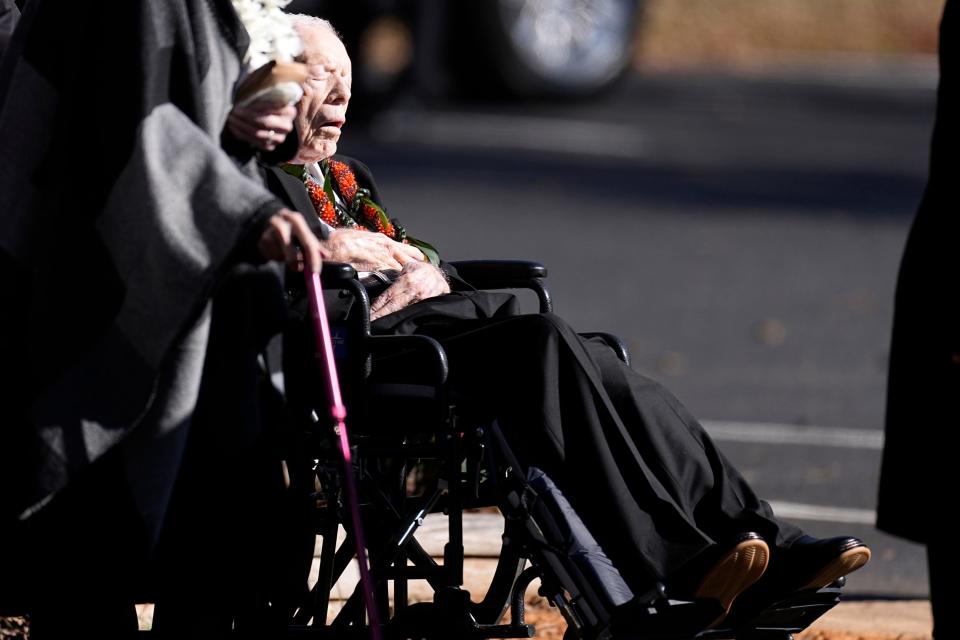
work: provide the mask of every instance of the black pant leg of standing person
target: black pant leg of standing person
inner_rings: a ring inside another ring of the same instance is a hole
[[[957,609],[955,599],[949,595],[953,590],[960,567],[960,562],[957,557],[955,540],[947,535],[939,535],[927,542],[927,549],[931,606],[934,622],[933,636],[935,640],[946,640],[960,637],[960,613]]]
[[[957,185],[953,157],[960,146],[960,82],[960,40],[956,37],[960,22],[960,1],[947,0],[940,26],[939,51],[940,74],[935,125],[932,134],[928,182],[909,234],[898,274],[889,365],[884,447],[877,508],[877,529],[927,545],[935,632],[938,639],[957,637],[960,627],[957,611],[949,601],[956,562],[948,536],[950,511],[944,500],[944,492],[955,486],[955,448],[948,444],[948,436],[960,422],[960,300],[955,294],[960,268],[956,246],[960,231],[960,189]]]
[[[92,634],[107,639],[132,637],[137,629],[135,595],[142,582],[147,565],[148,535],[131,496],[119,449],[102,457],[27,522],[20,551],[27,559],[24,578],[30,624],[30,638],[37,640],[63,640]]]

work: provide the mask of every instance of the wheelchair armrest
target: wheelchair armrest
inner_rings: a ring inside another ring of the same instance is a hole
[[[346,263],[332,262],[324,262],[322,266],[321,277],[321,283],[324,288],[340,286],[344,281],[357,279],[357,272],[352,266]]]
[[[547,268],[542,264],[537,262],[516,260],[469,260],[449,262],[451,266],[456,269],[458,276],[477,289],[530,289],[538,295],[541,313],[552,312],[552,302],[543,282],[547,275]]]
[[[546,278],[548,269],[540,263],[531,261],[511,260],[466,260],[464,261],[453,261],[449,263],[455,268],[460,276],[469,281],[476,279],[495,280],[503,280],[507,281],[530,278]]]
[[[418,355],[413,372],[403,366],[404,371],[414,374],[421,373],[426,377],[422,382],[438,386],[445,384],[449,371],[449,367],[446,353],[438,341],[427,336],[415,335],[375,335],[365,338],[370,354],[379,360],[378,366],[383,367],[391,365],[391,361],[398,362],[405,356]]]
[[[616,335],[604,332],[583,332],[578,335],[586,339],[595,338],[599,338],[612,349],[620,360],[628,366],[631,364],[629,353],[625,343]]]

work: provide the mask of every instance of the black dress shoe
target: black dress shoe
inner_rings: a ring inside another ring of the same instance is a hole
[[[854,537],[839,537],[820,539],[805,535],[797,539],[788,547],[779,550],[775,553],[770,577],[779,579],[781,588],[790,591],[818,589],[828,586],[839,578],[859,569],[869,562],[871,555],[870,550],[862,540]]]
[[[762,537],[755,533],[750,532],[738,535],[733,546],[722,553],[712,566],[701,578],[694,592],[694,597],[698,599],[711,599],[720,603],[724,613],[714,620],[709,626],[714,627],[724,620],[737,597],[761,578],[766,570],[770,555],[769,547]]]

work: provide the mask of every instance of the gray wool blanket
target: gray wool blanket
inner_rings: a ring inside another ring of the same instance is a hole
[[[5,373],[0,395],[0,525],[29,517],[83,469],[121,441],[132,490],[149,527],[159,528],[196,402],[208,336],[209,300],[221,274],[254,246],[256,232],[280,206],[248,169],[224,153],[219,143],[247,39],[228,0],[125,0],[116,3],[34,0],[28,4],[0,67],[0,357]]]

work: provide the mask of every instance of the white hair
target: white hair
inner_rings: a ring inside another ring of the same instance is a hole
[[[342,37],[328,20],[316,16],[304,14],[288,14],[291,21],[294,27],[308,27],[321,28],[325,29],[342,41]]]

